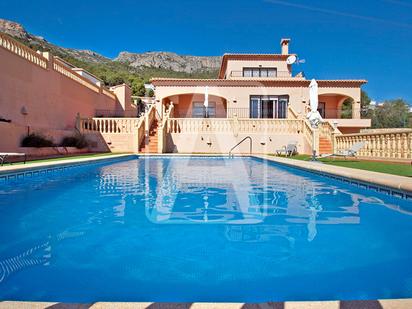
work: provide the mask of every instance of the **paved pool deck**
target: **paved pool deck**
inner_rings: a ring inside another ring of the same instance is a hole
[[[106,155],[101,155],[94,157],[84,157],[80,156],[76,157],[70,157],[63,159],[59,160],[47,161],[29,161],[25,164],[15,164],[0,166],[0,174],[15,173],[28,170],[59,166],[64,165],[76,164],[77,163],[96,162],[109,159],[123,158],[126,157],[135,155],[133,154],[108,154]]]
[[[321,162],[304,161],[266,155],[252,155],[255,157],[275,162],[302,169],[319,173],[338,176],[352,180],[379,185],[379,186],[386,187],[401,191],[412,193],[412,178],[408,177],[389,174],[344,167],[325,164]]]
[[[16,302],[0,301],[0,309],[41,309],[45,308],[52,309],[146,309],[144,308],[153,309],[412,309],[412,299],[389,299],[387,300],[355,301],[322,301],[300,302],[274,302],[254,304],[242,303],[160,303],[138,302],[134,303],[110,302],[99,302],[87,304],[74,304],[46,302]]]

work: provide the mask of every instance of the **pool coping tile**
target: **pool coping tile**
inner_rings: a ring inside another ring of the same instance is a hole
[[[281,302],[255,303],[169,303],[147,302],[102,302],[78,304],[72,303],[44,302],[5,301],[0,301],[0,309],[18,309],[22,308],[27,309],[110,309],[114,308],[119,309],[186,309],[278,309],[408,309],[412,308],[412,299],[386,299],[382,300],[364,300],[342,301],[291,301]]]
[[[377,190],[383,192],[387,191],[388,194],[397,195],[401,194],[406,196],[407,199],[412,199],[412,179],[407,177],[363,170],[345,167],[336,166],[320,163],[322,162],[316,162],[304,161],[286,158],[270,156],[268,155],[252,155],[252,157],[283,164],[289,166],[329,176],[335,176],[349,183],[354,183],[358,185],[367,185],[368,188],[378,186]]]
[[[132,154],[112,154],[104,155],[96,157],[90,157],[84,158],[78,157],[76,158],[57,161],[42,162],[18,165],[16,166],[11,165],[5,166],[0,166],[0,181],[5,177],[13,176],[17,178],[19,176],[26,176],[30,173],[32,175],[35,173],[49,173],[56,169],[61,170],[68,166],[78,165],[84,163],[91,163],[115,159],[131,157],[138,157],[139,155],[130,153]]]

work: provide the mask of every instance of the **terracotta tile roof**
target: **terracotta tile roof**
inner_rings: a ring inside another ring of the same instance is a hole
[[[291,55],[292,54],[255,54],[227,53],[223,55],[219,72],[218,77],[219,79],[223,79],[227,66],[228,59],[229,60],[285,60],[286,62],[287,57]]]
[[[280,78],[274,79],[238,79],[234,80],[228,79],[191,79],[169,78],[152,78],[151,81],[155,86],[209,86],[232,87],[285,87],[308,87],[311,80],[289,78],[285,79]],[[346,80],[317,80],[319,87],[359,87],[368,82],[363,79],[358,80],[352,79]]]

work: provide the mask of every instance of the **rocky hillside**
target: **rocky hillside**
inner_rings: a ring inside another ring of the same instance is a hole
[[[53,44],[45,40],[43,37],[34,35],[27,32],[22,25],[15,22],[2,19],[0,19],[0,31],[5,33],[15,38],[29,46],[34,49],[45,50],[49,50],[56,54],[60,56],[69,56],[87,62],[98,63],[110,61],[110,59],[90,50],[80,50],[61,47]]]
[[[131,72],[141,71],[147,68],[157,69],[175,72],[191,74],[202,73],[202,78],[205,73],[215,74],[220,65],[221,57],[211,57],[205,56],[201,57],[195,56],[184,56],[169,52],[159,52],[131,53],[126,51],[122,52],[113,60],[90,50],[83,50],[60,47],[49,42],[42,37],[28,33],[21,24],[11,21],[0,19],[0,31],[14,37],[34,49],[48,50],[55,54],[64,58],[73,58],[82,62],[98,64],[113,62],[119,62],[129,67]]]
[[[220,67],[221,57],[215,56],[192,56],[180,55],[170,52],[156,52],[136,53],[132,53],[124,51],[119,54],[115,60],[121,62],[126,63],[132,67],[137,68],[144,67],[161,68],[178,72],[192,73],[196,72],[215,71]]]

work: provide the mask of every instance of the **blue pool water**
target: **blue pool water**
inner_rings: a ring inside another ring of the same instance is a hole
[[[412,297],[412,202],[307,172],[251,158],[216,158],[182,157],[178,158],[133,158],[121,161],[75,167],[68,170],[9,182],[0,186],[0,300],[26,300],[72,302],[111,301],[222,301],[251,302],[297,300],[364,299]]]

